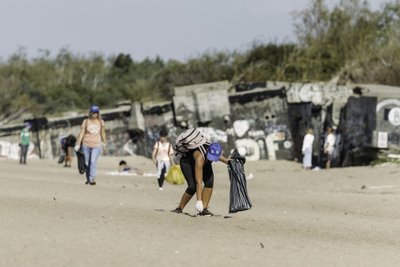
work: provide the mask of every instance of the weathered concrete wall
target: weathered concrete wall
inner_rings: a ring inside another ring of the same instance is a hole
[[[292,149],[293,143],[289,123],[286,98],[283,90],[264,90],[260,90],[250,91],[232,94],[228,97],[231,104],[232,130],[229,130],[231,140],[233,140],[233,147],[237,148],[241,154],[245,154],[249,160],[270,159],[268,160],[285,159],[293,159]]]
[[[162,129],[166,130],[169,134],[169,138],[172,142],[176,137],[176,130],[173,109],[173,102],[164,102],[162,103],[147,103],[143,105],[143,110],[145,125],[145,129],[143,137],[138,143],[142,149],[138,150],[139,154],[151,157],[152,150],[154,145],[159,139],[159,134]]]
[[[328,126],[336,129],[337,142],[335,150],[334,166],[360,165],[371,160],[374,153],[379,149],[400,149],[400,88],[373,85],[339,86],[319,83],[311,84],[269,82],[237,86],[238,91],[234,93],[227,93],[232,86],[226,81],[222,82],[185,86],[175,88],[175,95],[171,102],[155,103],[126,103],[114,109],[101,111],[105,121],[109,147],[106,153],[112,155],[138,154],[150,157],[154,143],[158,140],[160,129],[167,129],[171,141],[175,140],[178,134],[188,127],[198,127],[213,140],[221,143],[227,155],[233,147],[237,149],[250,160],[266,159],[273,160],[278,159],[301,160],[301,146],[307,128],[313,128],[315,137],[313,156],[313,165],[322,166],[325,159],[322,152],[325,139],[325,131]],[[70,134],[77,135],[82,121],[87,114],[77,114],[61,118],[43,118],[38,125],[38,129],[33,133],[30,157],[38,156],[46,158],[58,157],[60,153],[60,137]],[[18,158],[18,140],[19,130],[24,126],[20,124],[0,127],[0,155],[4,157]]]
[[[30,155],[33,157],[48,158],[52,159],[59,156],[61,152],[60,142],[61,138],[70,134],[76,136],[79,134],[81,123],[88,116],[84,114],[77,114],[69,117],[42,119],[39,120],[33,119],[35,127],[32,128],[31,135]],[[129,153],[131,149],[128,145],[131,141],[128,130],[131,116],[132,105],[124,105],[113,109],[101,111],[102,117],[106,123],[106,129],[109,147],[106,152],[113,155],[123,155]],[[18,145],[19,139],[19,132],[25,126],[21,123],[20,125],[12,125],[0,128],[1,138],[0,136],[1,156],[12,158],[19,158],[19,149]]]
[[[377,123],[376,128],[373,134],[373,146],[379,148],[387,149],[392,148],[400,148],[400,99],[392,98],[378,98],[377,100],[378,102],[375,109],[376,115],[376,121]]]
[[[186,86],[179,87],[175,87],[173,100],[176,123],[181,126],[190,128],[193,127],[197,127],[201,124],[209,123],[213,120],[223,117],[230,114],[230,109],[227,92],[230,86],[230,84],[226,81],[221,81],[223,82],[210,83]]]
[[[343,110],[340,122],[341,122],[339,129],[341,139],[336,141],[336,146],[340,153],[336,156],[340,158],[336,160],[342,163],[343,166],[362,165],[362,162],[368,162],[374,159],[375,155],[366,149],[372,147],[373,132],[376,127],[376,115],[375,111],[377,102],[375,97],[350,97]],[[358,155],[355,157],[355,152]]]
[[[308,128],[313,129],[314,138],[313,149],[313,164],[319,167],[321,160],[321,156],[320,152],[323,146],[324,126],[324,122],[322,119],[322,107],[309,102],[303,103],[296,103],[288,104],[288,114],[289,120],[290,130],[292,134],[293,142],[293,151],[294,159],[301,162],[302,156],[302,145],[304,137]]]

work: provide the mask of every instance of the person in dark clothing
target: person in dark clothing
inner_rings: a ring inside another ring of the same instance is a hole
[[[64,165],[64,167],[71,167],[72,158],[73,152],[73,150],[76,144],[76,137],[72,135],[68,135],[67,137],[63,139],[62,144],[62,148],[64,152],[65,156]]]
[[[216,143],[211,143],[208,139],[203,136],[197,128],[184,131],[177,139],[174,149],[181,154],[180,165],[183,173],[187,182],[188,186],[181,198],[180,202],[177,208],[171,211],[177,213],[181,213],[184,208],[190,200],[196,193],[197,200],[195,208],[200,216],[211,216],[213,215],[208,209],[213,189],[214,177],[212,166],[212,161],[220,161],[227,164],[229,159],[222,156],[222,150],[220,144]]]

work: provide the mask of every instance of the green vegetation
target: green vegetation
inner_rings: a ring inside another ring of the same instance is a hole
[[[224,52],[220,51],[208,52],[184,62],[173,60],[165,61],[159,57],[146,59],[140,62],[133,60],[130,55],[124,54],[109,57],[99,54],[81,56],[64,49],[55,56],[50,56],[50,51],[44,51],[40,57],[29,60],[23,49],[18,51],[0,64],[0,120],[4,122],[20,118],[21,114],[28,112],[34,116],[39,116],[72,110],[86,109],[92,102],[104,107],[111,107],[121,100],[143,101],[150,100],[170,100],[174,86],[228,80],[234,83],[272,80],[304,82],[309,81],[327,81],[337,77],[340,82],[375,83],[400,86],[400,1],[389,2],[376,11],[371,10],[367,1],[355,0],[343,0],[334,6],[327,6],[327,0],[311,0],[308,8],[297,13],[294,17],[295,30],[297,38],[296,43],[253,43],[247,51]]]
[[[378,165],[388,163],[393,163],[400,164],[400,158],[397,157],[398,154],[399,156],[400,151],[396,150],[391,150],[392,154],[393,155],[391,155],[384,151],[381,151],[378,155],[377,159],[372,162],[371,164],[374,165]]]

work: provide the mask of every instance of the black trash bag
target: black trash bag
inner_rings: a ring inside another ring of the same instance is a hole
[[[77,158],[78,164],[77,163],[78,167],[78,170],[80,174],[84,174],[86,171],[87,167],[85,163],[85,161],[84,154],[79,150],[80,151],[76,151]]]
[[[57,164],[62,164],[64,162],[65,158],[65,154],[61,154],[57,162],[59,163]]]
[[[243,165],[246,161],[245,157],[240,155],[237,150],[234,150],[232,154],[228,163],[228,171],[231,184],[230,187],[230,192],[229,213],[233,213],[237,212],[251,209],[252,205],[248,195],[247,188],[247,183]]]

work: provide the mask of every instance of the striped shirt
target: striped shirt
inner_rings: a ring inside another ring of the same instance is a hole
[[[207,151],[208,148],[211,143],[210,142],[197,128],[192,128],[186,130],[179,135],[174,146],[174,150],[175,150],[177,154],[185,154],[190,151],[198,149],[201,153],[204,159],[206,159]]]

